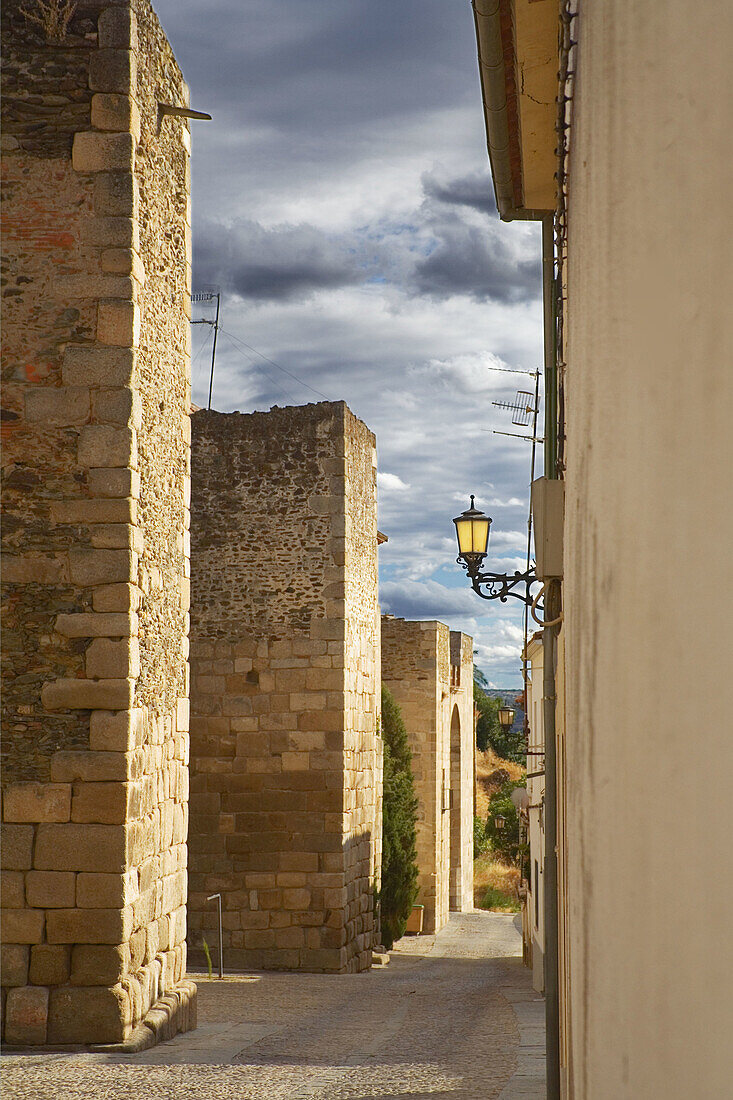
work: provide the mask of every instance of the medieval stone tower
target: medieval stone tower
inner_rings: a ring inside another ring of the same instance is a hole
[[[376,457],[374,437],[343,403],[325,403],[252,414],[200,412],[193,415],[192,604],[191,636],[192,688],[191,873],[189,911],[192,944],[200,948],[202,936],[214,943],[216,914],[207,897],[217,891],[223,895],[226,957],[230,965],[343,972],[369,968],[373,943],[373,890],[379,863],[381,827],[381,740],[377,734],[377,700],[379,692],[379,618],[377,600]]]
[[[10,0],[3,10],[5,199],[4,204],[4,522],[3,979],[7,992],[4,1033],[11,1044],[125,1041],[157,1003],[153,1026],[167,1035],[192,1023],[194,987],[185,982],[185,933],[188,724],[189,295],[190,291],[189,136],[186,120],[167,116],[160,106],[187,104],[187,88],[148,0],[79,0],[67,27],[32,19]]]

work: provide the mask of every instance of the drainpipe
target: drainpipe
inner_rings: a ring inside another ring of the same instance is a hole
[[[558,929],[557,815],[556,750],[555,712],[556,698],[555,672],[557,626],[550,626],[543,629],[543,709],[545,752],[545,792],[544,807],[545,853],[544,862],[545,978],[546,1066],[546,1100],[560,1100]],[[558,617],[560,609],[559,582],[552,580],[545,589],[544,614],[550,620]]]
[[[557,625],[543,628],[543,714],[545,761],[544,827],[545,831],[544,886],[545,952],[546,1100],[560,1100],[559,975],[558,954],[557,787],[556,733],[556,687],[555,678]],[[547,216],[542,220],[545,377],[544,473],[547,478],[557,479],[557,429],[556,343],[553,217]],[[561,591],[559,580],[550,580],[545,591],[544,618],[547,623],[554,622],[560,614]]]
[[[554,275],[554,225],[552,216],[548,215],[542,218],[542,266],[543,288],[544,354],[545,403],[544,446],[544,473],[547,478],[557,479],[557,396],[556,347],[556,291]]]

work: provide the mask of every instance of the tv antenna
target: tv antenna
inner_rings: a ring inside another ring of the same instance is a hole
[[[208,400],[207,410],[211,410],[217,339],[219,329],[220,305],[221,292],[219,286],[209,286],[191,295],[191,303],[208,303],[216,301],[216,309],[214,321],[204,318],[191,321],[191,324],[205,324],[213,328],[213,339]]]
[[[494,429],[493,433],[526,440],[531,442],[530,486],[535,479],[536,444],[541,441],[537,435],[537,424],[539,409],[540,371],[515,371],[511,373],[524,373],[534,377],[535,382],[534,391],[518,390],[513,401],[493,401],[493,405],[512,413],[512,424],[519,427],[531,427],[531,434],[506,432]],[[529,731],[526,709],[527,703],[528,665],[527,650],[529,634],[529,608],[525,605],[523,627],[524,643],[522,657],[522,672],[524,687],[525,725],[525,740]],[[531,563],[532,522],[531,497],[528,511],[527,531],[526,567],[529,572]],[[502,368],[488,368],[495,370]]]
[[[525,390],[518,390],[514,401],[493,401],[492,405],[512,412],[512,424],[523,427],[529,426],[537,408],[537,395]]]

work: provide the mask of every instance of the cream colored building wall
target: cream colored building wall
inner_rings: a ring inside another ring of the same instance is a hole
[[[545,780],[543,774],[527,779],[530,859],[530,879],[527,897],[527,914],[532,945],[533,987],[540,992],[544,990],[544,965],[545,943],[544,920],[544,863],[545,853],[544,810]],[[528,747],[530,751],[527,763],[528,773],[543,771],[545,758],[540,754],[544,748],[543,686],[544,655],[541,638],[533,638],[528,645],[527,653],[530,664],[530,678],[527,691],[529,732]]]
[[[569,1092],[576,1100],[724,1097],[731,1091],[730,1033],[733,1028],[730,843],[733,832],[733,744],[727,688],[733,666],[727,565],[732,539],[733,407],[733,253],[729,223],[733,176],[730,138],[733,115],[733,8],[728,0],[711,0],[699,9],[682,0],[658,4],[596,0],[580,4],[577,84],[571,154],[567,333],[567,472],[565,584],[567,875],[571,1068]]]

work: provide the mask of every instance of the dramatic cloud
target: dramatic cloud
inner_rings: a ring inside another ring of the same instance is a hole
[[[432,217],[431,228],[435,241],[434,247],[427,257],[415,266],[414,287],[417,292],[440,298],[465,293],[479,302],[491,299],[506,303],[538,299],[541,289],[541,263],[538,256],[520,257],[503,241],[500,228],[492,223],[481,225],[472,224],[455,212]]]
[[[497,569],[523,568],[529,482],[529,445],[492,432],[511,428],[508,415],[491,405],[532,384],[511,370],[534,371],[542,359],[539,229],[531,224],[504,225],[496,216],[489,176],[471,11],[441,0],[247,0],[209,0],[156,0],[155,6],[190,85],[192,107],[212,111],[213,122],[192,123],[194,287],[215,283],[222,287],[222,331],[217,345],[214,396],[215,408],[249,410],[341,398],[376,432],[379,458],[379,526],[390,538],[380,549],[383,607],[396,614],[439,619],[474,636],[478,662],[491,681],[503,687],[519,684],[522,607],[483,602],[472,593],[457,563],[452,517],[467,506],[469,492],[493,515],[491,558]],[[203,405],[208,395],[212,331],[202,326],[193,329],[193,400]]]
[[[421,180],[426,197],[449,205],[466,206],[495,218],[497,213],[490,173],[486,171],[479,171],[455,178],[440,180],[435,173],[429,172],[424,173]]]
[[[319,230],[309,225],[280,225],[267,229],[253,221],[240,219],[230,225],[210,224],[203,227],[196,237],[195,267],[197,279],[204,283],[216,283],[244,298],[284,300],[307,296],[319,290],[349,285],[364,279],[353,258],[335,241]]]
[[[411,581],[396,582],[388,581],[383,582],[380,587],[380,598],[383,611],[406,619],[446,619],[450,621],[455,614],[471,615],[475,612],[475,598],[468,588],[461,590],[448,588],[431,579],[423,582]]]

